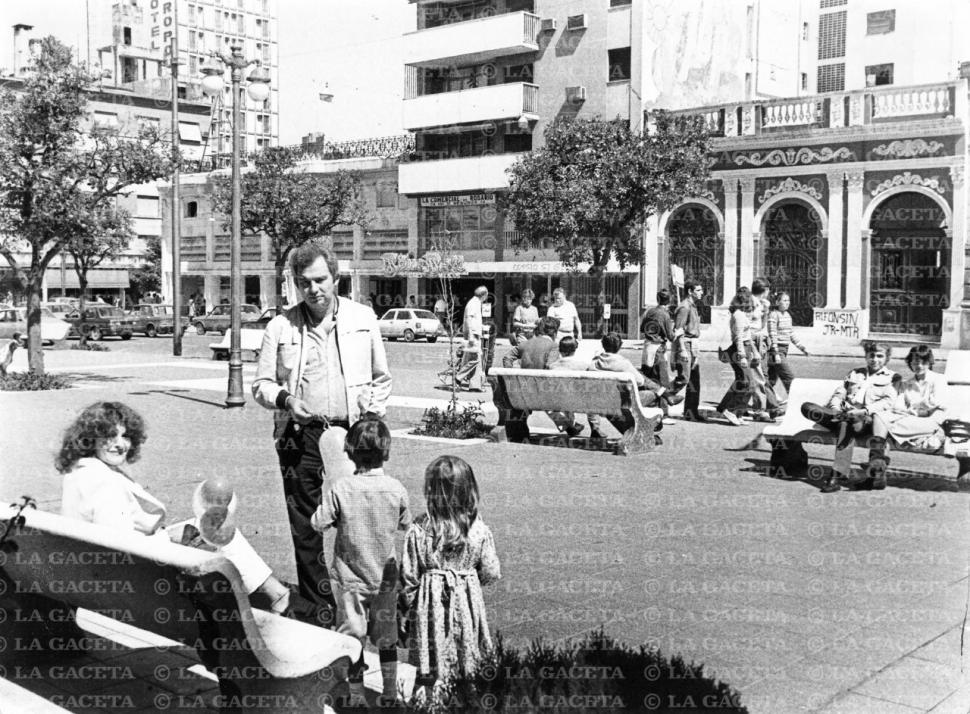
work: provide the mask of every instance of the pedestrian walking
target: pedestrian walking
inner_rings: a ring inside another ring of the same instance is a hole
[[[668,361],[668,344],[674,339],[674,324],[670,314],[669,306],[671,298],[669,291],[662,289],[657,294],[657,305],[647,310],[641,321],[640,330],[644,341],[641,359],[641,369],[645,377],[657,382],[669,389],[672,384],[670,365]]]
[[[731,342],[727,349],[728,360],[734,373],[734,379],[717,407],[718,414],[731,424],[737,426],[741,424],[740,415],[746,412],[752,397],[752,365],[760,363],[760,356],[756,350],[752,339],[750,317],[754,305],[749,289],[742,287],[734,297],[729,305]],[[759,411],[758,417],[768,421],[768,415]]]
[[[0,346],[0,377],[6,377],[15,352],[20,346],[21,332],[14,332],[9,340],[4,340]]]
[[[547,316],[559,319],[559,331],[557,335],[557,342],[566,336],[573,336],[578,340],[582,340],[582,325],[575,305],[566,298],[565,289],[558,287],[552,292],[553,304],[547,308]]]
[[[406,533],[401,576],[402,585],[401,604],[408,612],[410,662],[416,667],[415,687],[418,698],[426,698],[436,683],[444,683],[453,675],[469,675],[475,672],[480,659],[492,646],[481,586],[500,579],[501,571],[491,530],[478,515],[479,489],[472,468],[462,458],[447,455],[436,458],[425,470],[424,493],[428,512],[417,518]]]
[[[783,385],[787,396],[790,392],[794,374],[788,362],[788,354],[790,345],[795,345],[803,354],[808,355],[808,351],[798,340],[794,333],[792,319],[788,311],[790,306],[790,295],[786,292],[775,293],[772,309],[768,315],[767,324],[768,340],[768,380],[773,389],[780,380]]]
[[[484,357],[485,347],[482,342],[484,330],[483,306],[489,290],[484,286],[478,286],[465,306],[462,333],[465,340],[463,347],[463,358],[455,377],[458,388],[465,390],[473,389],[477,391],[484,389]]]
[[[751,292],[753,308],[750,316],[752,344],[759,357],[758,362],[751,366],[752,388],[752,399],[756,418],[762,412],[766,412],[772,417],[781,416],[785,410],[785,402],[778,397],[769,381],[766,368],[768,349],[767,319],[771,308],[768,292],[769,285],[766,279],[758,278],[752,282]]]
[[[302,299],[298,304],[275,316],[265,327],[252,393],[260,405],[274,412],[274,440],[281,471],[296,559],[300,593],[321,606],[335,607],[326,560],[320,557],[324,541],[309,521],[320,503],[324,470],[319,447],[320,436],[334,424],[347,429],[363,415],[383,417],[391,388],[391,378],[377,321],[373,311],[346,298],[338,297],[338,266],[335,254],[314,241],[292,250],[289,263]]]
[[[522,345],[534,336],[536,326],[539,321],[538,309],[533,303],[535,295],[531,289],[526,289],[521,292],[521,302],[516,307],[513,313],[512,325],[513,329],[514,343],[518,345]]]
[[[677,306],[674,319],[673,343],[678,384],[686,384],[686,391],[683,415],[684,419],[702,422],[706,421],[699,411],[701,382],[699,361],[700,355],[696,342],[700,336],[700,319],[697,307],[704,296],[704,287],[699,282],[689,282],[685,285],[686,295]]]
[[[394,534],[409,527],[411,520],[407,491],[397,479],[385,474],[383,467],[390,454],[391,436],[386,424],[376,419],[363,419],[356,422],[346,435],[344,450],[356,466],[354,473],[338,480],[331,485],[312,518],[312,526],[321,533],[330,528],[336,528],[333,558],[338,607],[338,632],[357,638],[365,645],[368,637],[378,650],[383,682],[383,698],[393,703],[397,697],[397,589],[399,574]],[[350,706],[365,706],[363,677],[366,667],[362,650],[360,658],[349,669]]]

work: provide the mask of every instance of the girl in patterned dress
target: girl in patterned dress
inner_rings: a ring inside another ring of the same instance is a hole
[[[402,586],[401,593],[402,604],[409,610],[409,639],[411,663],[417,668],[416,687],[446,681],[451,674],[466,675],[473,672],[482,654],[492,646],[481,587],[501,578],[500,568],[491,531],[478,516],[479,491],[472,469],[463,459],[455,456],[440,456],[426,468],[424,490],[428,513],[415,520],[406,533],[401,575]]]

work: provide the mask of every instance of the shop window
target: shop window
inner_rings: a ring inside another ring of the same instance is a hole
[[[876,86],[889,85],[893,84],[893,77],[894,65],[891,63],[867,66],[865,70],[866,82],[866,86]]]
[[[608,81],[614,81],[629,80],[631,72],[631,47],[612,49],[608,51],[608,69],[609,67]]]
[[[887,34],[895,31],[895,9],[867,13],[867,35]]]

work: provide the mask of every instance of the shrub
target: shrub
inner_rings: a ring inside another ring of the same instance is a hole
[[[102,352],[110,351],[109,347],[100,343],[89,341],[83,344],[79,342],[71,345],[70,349],[75,350],[82,350]]]
[[[501,712],[534,712],[575,714],[629,711],[654,712],[722,712],[747,713],[739,694],[728,685],[704,674],[702,665],[687,664],[678,656],[667,657],[658,650],[643,646],[636,648],[616,641],[600,630],[588,634],[582,639],[555,646],[536,640],[524,652],[506,647],[499,635],[494,650],[483,658],[475,676],[456,677],[445,683],[437,694],[421,702],[414,696],[408,704],[408,711],[435,714],[450,711],[495,714]]]
[[[71,379],[58,375],[14,372],[0,378],[0,391],[37,391],[67,389],[71,387]]]
[[[480,438],[488,435],[491,429],[485,422],[485,416],[480,404],[460,405],[453,401],[444,409],[433,407],[426,409],[422,418],[422,425],[413,430],[411,434],[457,439]]]

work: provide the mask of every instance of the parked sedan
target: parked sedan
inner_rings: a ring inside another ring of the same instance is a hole
[[[155,337],[161,334],[172,334],[174,326],[174,310],[172,305],[164,304],[137,304],[129,313],[132,332],[143,333],[149,337]],[[183,331],[188,327],[187,321],[182,321]]]
[[[26,307],[8,308],[0,311],[0,338],[9,339],[16,333],[21,333],[21,341],[25,343],[27,338]],[[71,328],[70,324],[60,319],[47,308],[41,307],[41,337],[43,343],[51,343],[65,339]]]
[[[380,318],[379,323],[381,335],[391,341],[401,338],[408,342],[412,342],[417,338],[425,338],[430,344],[436,341],[442,324],[433,313],[425,310],[403,309],[393,309],[388,311]]]
[[[215,307],[207,315],[194,318],[192,323],[198,334],[202,335],[209,331],[224,333],[230,328],[230,313],[231,305],[223,304]],[[261,309],[255,305],[241,305],[241,323],[257,321],[261,316]]]
[[[124,340],[129,340],[133,333],[131,319],[120,308],[106,305],[85,306],[84,317],[84,329],[89,339],[100,340],[107,336],[119,336]],[[81,317],[80,311],[75,310],[64,317],[72,326],[70,336],[79,336]]]

